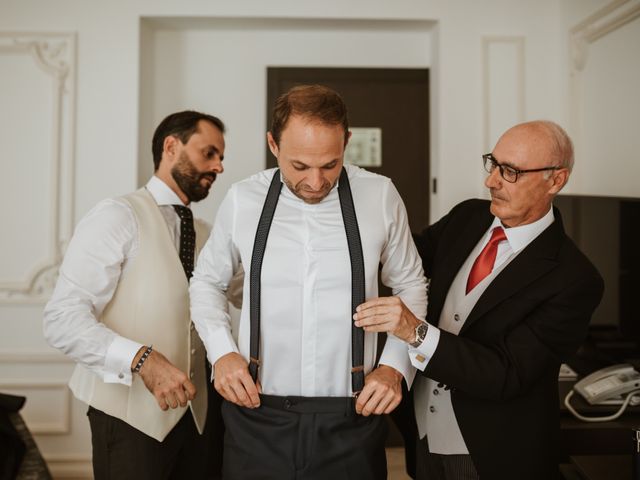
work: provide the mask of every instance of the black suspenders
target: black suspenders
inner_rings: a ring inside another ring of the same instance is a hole
[[[256,233],[252,255],[250,271],[250,358],[249,371],[255,384],[257,378],[258,368],[260,364],[259,356],[260,338],[261,270],[268,236],[282,186],[279,169],[275,170],[263,207]]]
[[[341,208],[347,239],[351,264],[352,280],[352,307],[351,315],[355,314],[357,307],[365,301],[365,279],[364,262],[360,235],[351,190],[346,171],[343,167],[341,174],[338,189]],[[356,396],[364,388],[364,330],[360,327],[356,327],[351,316],[352,330],[352,390]]]
[[[282,186],[279,169],[275,170],[265,201],[256,232],[250,268],[250,359],[249,370],[253,380],[256,381],[260,362],[260,333],[261,269],[268,236]],[[341,172],[338,189],[339,197],[348,245],[351,264],[352,278],[352,315],[357,306],[365,301],[365,281],[364,262],[360,235],[349,182],[344,167]],[[351,317],[347,319],[352,323],[352,390],[355,396],[364,388],[364,331],[355,325]]]

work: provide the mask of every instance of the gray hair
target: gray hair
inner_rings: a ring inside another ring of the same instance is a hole
[[[563,168],[567,168],[571,172],[574,165],[574,150],[572,141],[564,129],[554,122],[545,120],[541,120],[533,122],[543,128],[548,134],[550,140],[552,157],[552,163]]]

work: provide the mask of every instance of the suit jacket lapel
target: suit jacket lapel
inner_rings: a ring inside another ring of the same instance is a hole
[[[457,236],[457,241],[452,244],[451,248],[443,259],[439,262],[436,271],[433,272],[433,277],[437,276],[438,280],[431,285],[429,289],[429,315],[430,322],[436,325],[439,323],[440,315],[450,287],[458,272],[481,237],[486,232],[494,218],[487,207],[484,214],[473,216]]]
[[[554,208],[555,221],[535,239],[501,271],[486,289],[476,303],[466,320],[461,330],[461,334],[488,311],[501,302],[515,293],[523,289],[558,265],[557,257],[558,249],[564,235],[564,230],[559,212]]]

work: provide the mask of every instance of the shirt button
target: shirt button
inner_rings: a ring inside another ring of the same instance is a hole
[[[434,389],[433,392],[434,395],[438,395],[439,394],[439,390],[438,389]]]
[[[194,376],[194,371],[191,371],[189,375],[190,375],[190,378],[193,378]]]
[[[460,320],[460,318],[459,314],[455,313],[457,314],[454,314],[454,321],[456,321],[456,322]]]
[[[124,374],[123,373],[119,373],[118,376],[119,379],[123,379],[124,378]]]
[[[443,388],[444,386],[444,384],[442,383],[438,383],[437,386],[439,388]]]
[[[196,349],[194,348],[192,348],[191,351],[191,355],[194,355],[196,353]]]
[[[429,409],[430,412],[433,413],[437,410],[435,408],[434,406],[430,406]]]

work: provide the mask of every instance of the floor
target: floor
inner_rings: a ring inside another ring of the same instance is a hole
[[[404,448],[400,447],[396,448],[387,448],[386,451],[388,470],[388,480],[411,480],[411,478],[406,474],[404,456]]]

